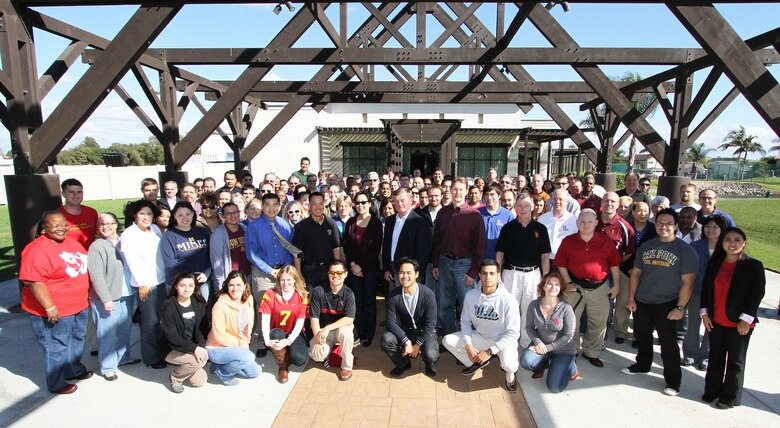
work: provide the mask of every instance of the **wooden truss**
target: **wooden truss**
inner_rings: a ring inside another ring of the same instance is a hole
[[[645,1],[664,4],[701,46],[693,48],[582,48],[549,11],[557,2],[383,2],[296,2],[297,10],[286,25],[265,47],[215,49],[147,48],[184,6],[217,1],[185,1],[145,2],[113,0],[101,1],[0,0],[0,52],[2,56],[0,118],[10,133],[16,174],[44,173],[57,154],[113,89],[164,147],[166,171],[177,171],[208,137],[216,131],[233,150],[237,169],[246,166],[304,105],[320,110],[329,103],[512,103],[527,111],[538,105],[603,172],[608,172],[612,151],[633,135],[663,166],[669,176],[681,175],[685,152],[739,94],[743,95],[776,134],[780,135],[780,87],[766,67],[779,62],[780,27],[743,41],[711,3],[697,2],[691,6],[679,6],[680,2]],[[138,9],[111,41],[36,11],[33,6],[68,5],[139,4]],[[40,103],[78,57],[91,66],[47,118],[42,115]],[[40,77],[37,72],[33,28],[70,40],[69,45]],[[600,67],[612,64],[666,66],[666,70],[631,84],[610,80]],[[672,128],[668,139],[663,138],[634,107],[634,101],[652,95]],[[526,69],[527,65],[569,65],[582,79],[578,82],[536,81]],[[276,65],[319,65],[320,69],[307,81],[262,81]],[[244,65],[244,70],[235,81],[215,81],[186,70],[187,65]],[[598,141],[592,142],[560,105],[573,102],[591,113]],[[735,87],[697,124],[693,122],[723,74]],[[551,45],[547,48],[510,46],[522,25],[533,25]],[[138,81],[154,112],[146,112],[119,82],[129,71]],[[272,120],[247,142],[258,109],[267,109],[267,102],[284,104]],[[326,46],[299,48],[294,43],[315,26],[327,35]],[[178,128],[183,114],[191,103],[203,114],[183,139]],[[363,8],[368,16],[352,33],[347,32],[350,15],[347,3]],[[477,17],[477,10],[495,7],[496,22],[487,23]],[[709,69],[700,90],[693,92],[694,73]],[[338,26],[324,11],[338,7]],[[414,25],[415,40],[404,37],[406,25]],[[458,81],[453,76],[465,67],[469,79]],[[160,82],[150,82],[146,70],[157,72]],[[398,123],[385,124],[390,134]],[[621,124],[628,130],[616,139]],[[441,28],[435,39],[430,31]],[[236,1],[233,3],[279,3]],[[226,121],[229,133],[221,128]],[[383,73],[391,79],[380,80]]]

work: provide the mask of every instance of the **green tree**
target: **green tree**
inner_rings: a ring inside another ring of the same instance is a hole
[[[79,145],[71,149],[62,151],[57,157],[58,163],[62,165],[103,165],[102,153],[102,149],[94,138],[87,136]]]
[[[763,154],[762,155],[766,153],[761,144],[756,141],[758,137],[755,135],[748,134],[744,126],[739,125],[739,129],[732,130],[723,138],[723,143],[719,147],[720,150],[728,150],[734,148],[733,154],[745,161],[749,153],[757,152]]]
[[[687,154],[687,160],[692,163],[691,171],[691,175],[694,179],[698,179],[698,168],[699,164],[708,167],[708,161],[709,163],[708,154],[714,149],[710,148],[704,148],[704,143],[696,143],[692,145]]]
[[[163,148],[160,142],[154,137],[149,137],[147,141],[136,145],[137,147],[138,153],[143,160],[145,165],[156,165],[164,163],[164,159]]]
[[[625,151],[622,149],[618,149],[613,151],[612,158],[612,163],[615,164],[620,162],[620,158],[621,158],[625,155]]]
[[[652,95],[644,96],[632,102],[633,106],[640,114],[644,114],[655,102],[656,96]],[[632,132],[629,144],[629,150],[627,160],[627,171],[632,171],[634,168],[636,153],[636,138]],[[639,73],[628,71],[621,76],[617,77],[611,77],[611,81],[627,82],[631,83],[641,81],[642,77]],[[591,128],[595,127],[594,118],[590,115],[580,122],[580,127],[587,127]],[[599,114],[602,118],[605,115],[606,107],[603,103],[599,109]],[[655,114],[655,109],[647,114],[648,118]],[[613,153],[613,163],[617,163],[615,155]],[[621,153],[618,158],[624,156]]]
[[[780,144],[773,146],[767,151],[775,151],[780,152]],[[780,143],[780,138],[773,140],[773,143]]]

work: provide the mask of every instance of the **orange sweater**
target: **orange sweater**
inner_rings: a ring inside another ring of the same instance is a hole
[[[212,326],[206,342],[206,348],[215,348],[232,346],[249,347],[254,321],[253,299],[251,295],[244,304],[235,302],[226,294],[222,294],[214,305],[212,311]],[[239,314],[241,310],[246,311],[248,318],[248,325],[242,330],[240,329],[239,322]]]

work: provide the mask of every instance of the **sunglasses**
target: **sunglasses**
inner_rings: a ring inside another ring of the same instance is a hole
[[[379,179],[368,179],[367,181],[375,182],[379,181]]]
[[[366,205],[370,204],[370,201],[356,201],[355,203],[359,205]]]
[[[201,209],[207,209],[212,210],[216,209],[216,205],[206,205],[201,207],[203,208]]]
[[[347,273],[345,272],[347,271],[330,271],[327,273],[329,277],[341,276]]]
[[[300,210],[290,210],[286,213],[288,213],[288,215],[296,214],[300,214]]]

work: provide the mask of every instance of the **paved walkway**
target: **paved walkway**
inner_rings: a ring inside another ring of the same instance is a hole
[[[175,395],[167,389],[168,370],[153,370],[140,365],[121,368],[117,382],[108,382],[97,376],[79,383],[79,390],[70,396],[54,396],[45,391],[41,351],[32,336],[27,316],[7,310],[19,300],[15,281],[0,282],[0,426],[36,427],[55,424],[59,427],[110,426],[115,427],[162,426],[166,425],[251,427],[290,426],[459,426],[566,427],[586,424],[656,426],[661,423],[689,427],[777,426],[780,419],[780,379],[775,366],[780,353],[780,319],[775,315],[780,294],[780,276],[767,271],[768,287],[762,308],[771,310],[771,316],[764,315],[750,343],[742,407],[723,412],[701,402],[704,374],[691,368],[684,369],[682,390],[678,398],[662,395],[661,367],[655,364],[650,375],[628,377],[618,371],[633,361],[634,353],[628,344],[616,345],[610,341],[604,354],[605,368],[596,368],[578,358],[582,376],[563,393],[555,395],[547,392],[543,381],[532,380],[529,373],[520,372],[521,393],[509,394],[499,386],[503,381],[499,366],[494,363],[468,381],[450,355],[443,354],[438,365],[439,373],[435,381],[421,375],[421,361],[401,379],[388,379],[390,364],[375,342],[370,348],[355,350],[358,357],[355,374],[349,382],[338,382],[336,371],[311,363],[302,371],[292,371],[289,383],[280,386],[274,379],[276,367],[270,355],[260,361],[265,372],[256,380],[242,380],[237,387],[225,387],[212,382],[200,389],[186,387],[184,394]],[[96,357],[85,356],[84,362],[90,370],[97,367]],[[138,352],[137,329],[133,337],[134,351]]]

